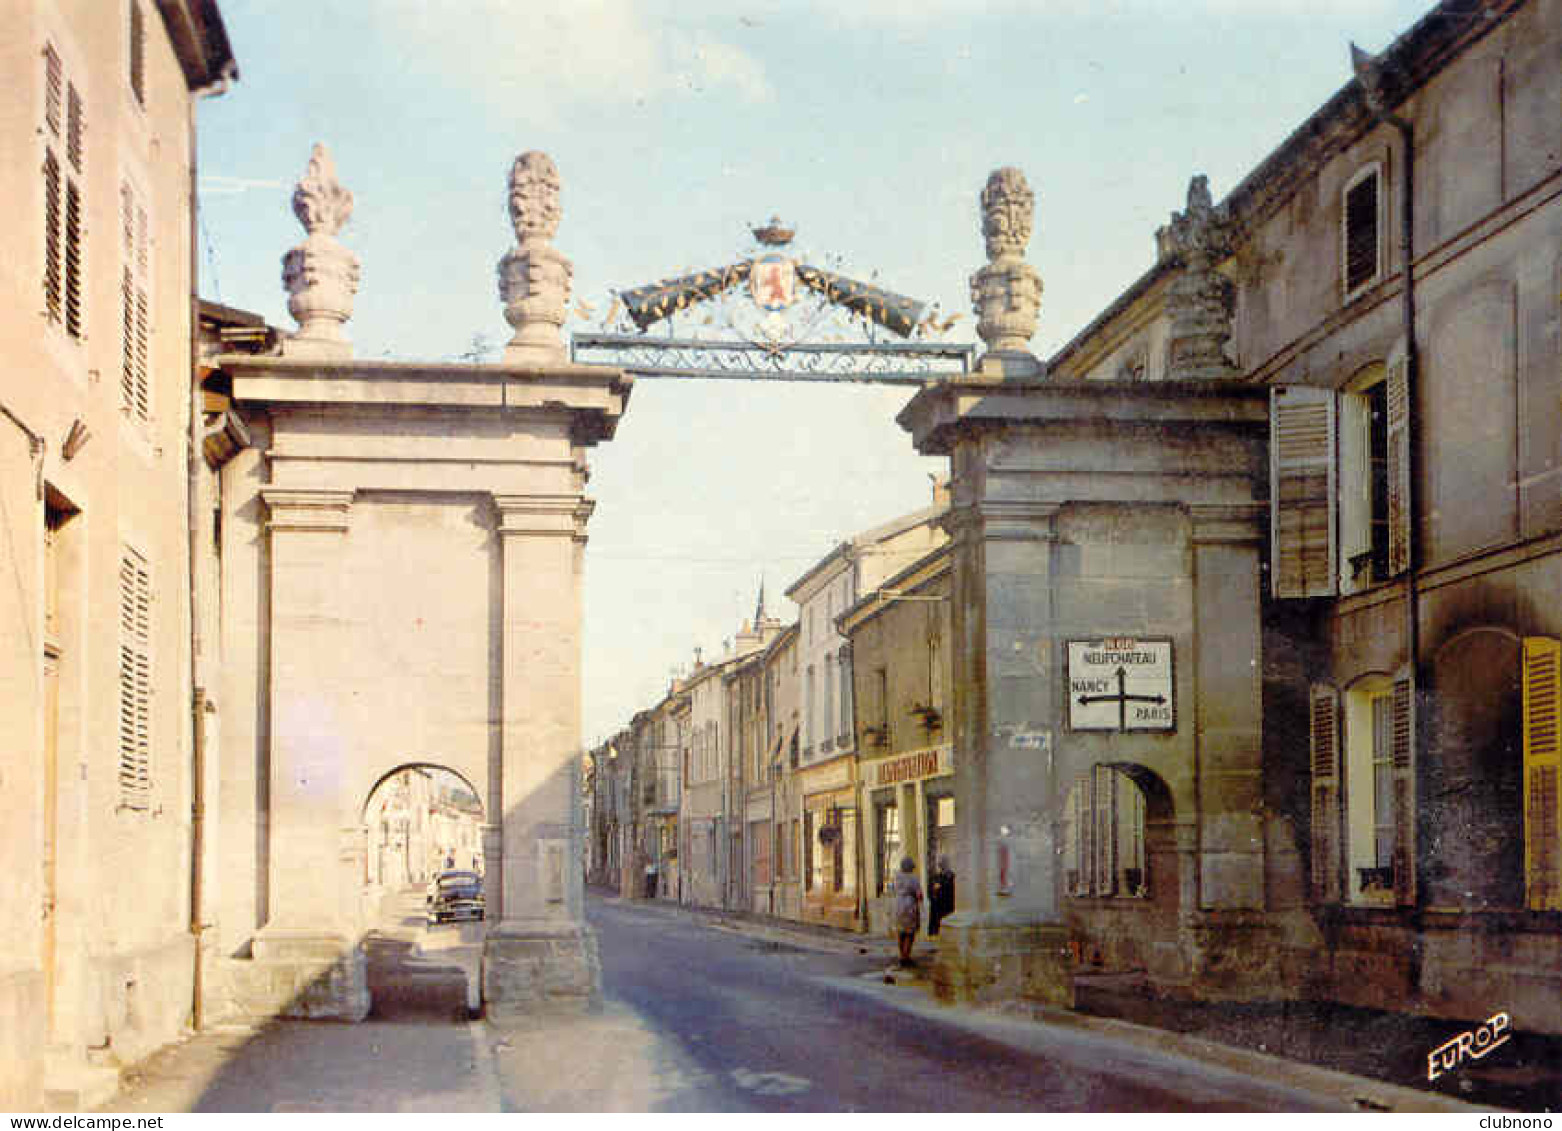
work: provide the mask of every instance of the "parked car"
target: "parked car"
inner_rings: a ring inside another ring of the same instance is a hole
[[[437,875],[430,883],[426,899],[428,923],[434,924],[461,919],[483,919],[485,910],[481,876],[471,871],[445,871]]]

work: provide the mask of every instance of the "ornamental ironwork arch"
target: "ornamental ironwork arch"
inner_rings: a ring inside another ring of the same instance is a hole
[[[976,346],[939,340],[962,316],[943,317],[937,306],[805,261],[790,248],[796,230],[776,218],[751,230],[757,248],[740,260],[719,268],[684,274],[615,293],[601,330],[572,333],[571,359],[580,363],[610,364],[640,377],[867,383],[917,385],[971,372]],[[713,327],[711,333],[675,334],[675,317],[704,310],[700,325]],[[668,327],[665,337],[648,333],[658,323]]]

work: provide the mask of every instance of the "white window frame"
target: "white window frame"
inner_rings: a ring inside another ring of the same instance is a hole
[[[1368,675],[1352,684],[1343,695],[1344,757],[1343,774],[1346,840],[1346,901],[1361,905],[1391,905],[1395,902],[1392,875],[1393,798],[1392,733],[1393,680],[1389,675]],[[1387,886],[1373,890],[1362,890],[1361,869],[1388,868],[1391,874]],[[1384,827],[1382,807],[1387,806],[1391,839],[1387,853],[1381,856],[1377,840],[1379,829]],[[1379,791],[1379,770],[1387,788]]]

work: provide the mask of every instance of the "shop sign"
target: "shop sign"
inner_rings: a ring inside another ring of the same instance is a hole
[[[944,745],[877,761],[872,768],[872,785],[877,788],[952,772],[951,747]]]
[[[1173,688],[1173,644],[1168,638],[1105,637],[1086,640],[1067,640],[1067,689],[1071,730],[1148,731],[1175,731]]]

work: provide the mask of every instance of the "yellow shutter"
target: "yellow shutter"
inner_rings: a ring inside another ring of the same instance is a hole
[[[1335,688],[1327,685],[1313,685],[1310,698],[1310,734],[1312,814],[1311,831],[1311,885],[1314,902],[1333,903],[1341,900],[1340,873],[1339,721],[1339,698]]]
[[[1271,593],[1278,598],[1302,598],[1333,595],[1336,588],[1336,401],[1332,390],[1300,386],[1271,388]]]
[[[1392,722],[1391,745],[1392,783],[1395,830],[1393,857],[1393,883],[1396,903],[1403,906],[1415,905],[1416,885],[1415,692],[1413,670],[1407,666],[1396,675],[1392,690]]]
[[[1526,906],[1534,910],[1562,910],[1562,832],[1559,828],[1559,779],[1562,775],[1562,744],[1559,740],[1559,725],[1562,721],[1562,665],[1559,661],[1562,643],[1553,638],[1531,637],[1523,641],[1523,761]]]

